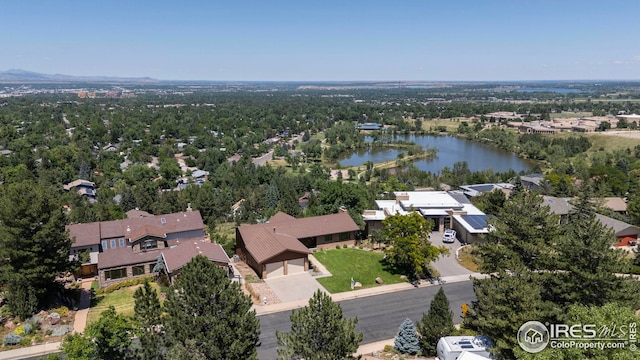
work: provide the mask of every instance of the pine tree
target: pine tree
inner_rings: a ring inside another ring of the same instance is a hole
[[[140,352],[139,357],[144,360],[160,360],[164,358],[163,353],[163,342],[161,324],[161,307],[156,290],[151,286],[150,281],[146,280],[143,287],[137,289],[134,294],[135,303],[134,308],[134,317],[139,326],[138,333],[140,340]]]
[[[549,207],[542,206],[542,197],[530,192],[525,192],[516,197],[510,197],[491,225],[496,229],[486,234],[486,241],[480,244],[479,248],[481,260],[480,269],[482,273],[490,274],[500,270],[507,270],[514,273],[535,272],[550,270],[555,270],[557,265],[557,253],[552,250],[560,231],[558,217],[550,211]]]
[[[436,355],[436,347],[438,340],[442,337],[451,335],[455,330],[453,322],[453,313],[450,308],[449,302],[442,287],[441,287],[431,303],[428,313],[423,315],[421,322],[418,325],[418,331],[420,334],[420,342],[422,354],[431,356]]]
[[[553,313],[553,304],[543,300],[541,294],[545,291],[538,281],[539,278],[530,274],[515,276],[499,270],[489,278],[473,280],[474,290],[477,300],[475,304],[468,312],[464,320],[464,326],[490,338],[495,344],[496,351],[507,359],[514,358],[513,349],[519,346],[517,342],[517,333],[520,326],[526,322],[532,320],[543,322],[548,321]]]
[[[206,359],[257,359],[256,348],[259,341],[259,322],[251,306],[251,299],[241,292],[238,283],[229,280],[226,272],[199,254],[182,268],[180,275],[167,293],[167,298],[164,304],[166,315],[164,322],[169,352],[174,347],[190,348],[195,346]]]
[[[47,294],[48,290],[55,290],[55,278],[62,273],[72,270],[74,264],[68,260],[72,240],[65,231],[66,219],[61,205],[55,199],[51,191],[31,181],[24,181],[19,183],[13,183],[0,187],[0,260],[0,280],[4,286],[9,283],[23,282],[24,288],[28,291],[33,291],[36,298],[42,303],[52,298]],[[14,307],[18,304],[12,304],[9,297],[9,305]]]
[[[397,335],[394,340],[394,349],[402,353],[417,354],[420,350],[420,340],[416,330],[415,324],[411,320],[407,318],[403,322],[400,327]]]
[[[618,301],[624,303],[632,300],[637,297],[631,292],[632,280],[616,274],[621,273],[627,273],[629,264],[624,250],[611,248],[615,241],[615,237],[612,230],[604,226],[596,217],[595,210],[589,196],[590,188],[582,188],[577,203],[568,216],[568,222],[563,228],[562,235],[557,243],[557,251],[559,255],[561,271],[556,275],[553,298],[554,302],[564,308],[572,304],[580,304],[588,306],[601,306],[612,301]]]
[[[277,342],[282,347],[277,350],[280,359],[305,359],[310,360],[333,359],[343,359],[349,357],[356,351],[364,335],[355,331],[357,319],[343,319],[342,309],[340,305],[333,302],[330,296],[318,290],[309,301],[309,305],[291,314],[291,332],[287,333],[276,332]]]

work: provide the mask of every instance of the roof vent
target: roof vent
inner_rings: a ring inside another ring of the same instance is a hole
[[[277,228],[273,227],[273,232],[276,233],[276,229]]]
[[[162,217],[164,218],[161,218],[161,222],[162,224],[166,224],[166,218]]]

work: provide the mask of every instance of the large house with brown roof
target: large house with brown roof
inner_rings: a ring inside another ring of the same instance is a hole
[[[236,229],[236,252],[238,256],[255,270],[261,278],[280,276],[303,272],[309,269],[308,255],[311,248],[327,248],[327,247],[347,244],[351,245],[355,244],[355,236],[359,228],[347,212],[298,219],[279,211],[267,223],[241,226]]]
[[[97,276],[102,287],[130,278],[152,274],[154,267],[161,259],[170,278],[176,275],[189,260],[199,254],[206,256],[212,261],[226,268],[230,260],[220,245],[212,243],[205,238],[204,226],[200,213],[193,211],[161,215],[152,215],[142,211],[132,210],[127,213],[127,218],[120,220],[68,225],[69,236],[74,240],[71,250],[71,256],[77,257],[81,252],[89,251],[89,261],[83,264],[79,276]]]

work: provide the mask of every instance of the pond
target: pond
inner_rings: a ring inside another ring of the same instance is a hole
[[[445,166],[452,168],[455,162],[467,161],[470,171],[483,171],[491,168],[495,172],[505,172],[511,169],[517,172],[523,171],[528,172],[536,166],[534,161],[519,158],[516,154],[492,147],[488,145],[450,136],[414,135],[400,135],[395,138],[399,140],[413,142],[425,148],[438,148],[437,157],[433,159],[423,159],[413,162],[420,170],[437,173]],[[360,166],[369,161],[376,163],[397,159],[398,154],[406,153],[407,149],[387,148],[374,148],[370,149],[362,149],[350,152],[339,159],[340,164],[346,166]]]

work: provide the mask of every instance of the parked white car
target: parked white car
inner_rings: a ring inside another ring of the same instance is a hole
[[[446,243],[454,243],[456,240],[456,231],[452,229],[446,229],[444,232],[443,238],[443,242]]]

